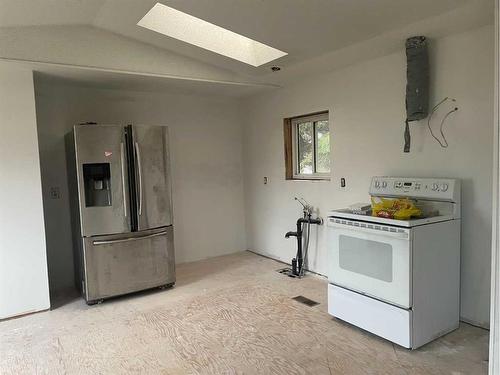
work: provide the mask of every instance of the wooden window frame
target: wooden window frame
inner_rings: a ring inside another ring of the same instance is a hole
[[[325,118],[329,121],[329,111],[322,111],[300,116],[285,118],[283,123],[284,129],[284,145],[285,167],[285,176],[286,180],[311,181],[330,181],[331,172],[327,174],[317,173],[310,175],[305,175],[297,173],[298,160],[294,160],[298,158],[297,151],[296,127],[299,122],[301,123],[309,120],[315,122]],[[314,142],[313,147],[314,159],[316,156],[316,145]],[[315,133],[313,128],[313,130],[315,139]]]

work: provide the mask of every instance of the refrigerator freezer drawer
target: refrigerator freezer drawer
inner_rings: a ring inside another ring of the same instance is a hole
[[[117,235],[88,237],[84,239],[84,266],[85,298],[88,303],[110,297],[175,283],[175,265],[173,239],[173,227],[169,226],[153,230]]]
[[[330,315],[345,321],[407,348],[411,348],[411,342],[412,312],[374,299],[331,284],[328,284],[328,311]]]

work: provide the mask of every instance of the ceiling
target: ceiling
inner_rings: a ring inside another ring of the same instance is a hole
[[[244,64],[137,26],[138,22],[158,0],[0,0],[0,27],[44,25],[90,25],[215,65],[241,73],[259,76],[269,72],[269,66],[277,64],[286,67],[306,61],[398,28],[474,3],[493,4],[492,0],[283,0],[159,0],[164,4],[284,51],[290,55],[261,67],[255,68]]]

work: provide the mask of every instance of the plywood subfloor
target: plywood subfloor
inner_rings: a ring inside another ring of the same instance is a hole
[[[113,300],[89,308],[81,299],[75,299],[55,310],[8,321],[0,322],[0,374],[288,374],[481,374],[487,372],[488,332],[463,323],[458,330],[416,351],[409,351],[331,317],[326,312],[326,281],[320,277],[309,276],[301,280],[288,278],[275,272],[282,264],[247,252],[177,266],[178,282],[173,290],[148,292]],[[310,308],[291,299],[298,295],[303,295],[321,303]]]

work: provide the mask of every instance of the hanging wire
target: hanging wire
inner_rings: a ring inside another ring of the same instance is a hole
[[[448,142],[446,138],[443,130],[445,122],[449,115],[459,110],[457,106],[448,112],[446,114],[441,121],[439,130],[443,140],[442,142],[434,133],[431,126],[431,121],[433,116],[439,107],[448,100],[451,100],[452,102],[456,102],[456,99],[446,97],[435,105],[432,110],[429,116],[427,121],[427,125],[431,135],[439,144],[443,148],[448,148]]]

